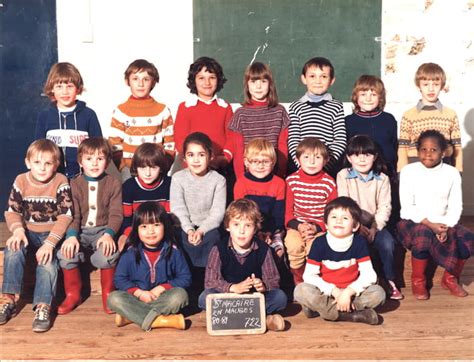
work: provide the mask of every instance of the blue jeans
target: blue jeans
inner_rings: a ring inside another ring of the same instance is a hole
[[[193,245],[188,242],[188,236],[185,232],[181,230],[181,244],[185,254],[188,256],[192,266],[199,267],[206,267],[209,254],[212,247],[220,240],[221,236],[219,231],[217,228],[211,230],[204,234],[202,242],[196,246]]]
[[[264,293],[266,315],[285,309],[287,305],[287,297],[285,293],[280,289],[273,289]],[[204,290],[200,295],[198,301],[198,305],[200,309],[205,310],[206,308],[206,298],[208,294],[223,293],[213,288],[209,288]]]
[[[150,330],[152,323],[159,315],[163,315],[176,314],[184,307],[188,305],[188,295],[184,288],[175,287],[162,293],[159,298],[152,302],[146,303],[139,300],[131,294],[125,291],[113,291],[109,296],[107,302],[109,308],[113,311],[133,322],[140,326],[145,331]]]
[[[27,252],[36,252],[43,244],[44,241],[48,236],[50,232],[38,233],[26,231],[26,235],[29,243],[27,249],[22,242],[19,251],[14,251],[4,248],[4,269],[3,276],[2,293],[7,294],[20,294],[23,286],[23,279]],[[54,249],[52,259],[47,265],[37,265],[36,270],[36,279],[34,292],[33,307],[39,304],[44,304],[51,305],[56,292],[58,265]]]
[[[92,250],[93,252],[90,258],[91,264],[98,269],[108,269],[114,267],[116,264],[119,256],[119,252],[118,250],[110,256],[105,256],[102,248],[97,249],[97,240],[103,235],[106,225],[101,227],[84,228],[78,238],[79,239],[80,247],[79,252],[70,259],[66,258],[59,249],[57,256],[61,268],[70,270],[79,266],[79,263],[83,263],[85,260],[85,256],[84,249]]]
[[[376,249],[380,257],[382,265],[385,278],[388,280],[394,281],[395,277],[394,266],[394,255],[395,239],[385,228],[375,234],[374,242],[370,245]]]

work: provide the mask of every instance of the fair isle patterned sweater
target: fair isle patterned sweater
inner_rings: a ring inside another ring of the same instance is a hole
[[[72,220],[73,206],[71,190],[67,178],[58,172],[48,183],[41,183],[34,180],[30,172],[18,175],[14,182],[8,201],[8,208],[5,214],[5,218],[8,228],[12,232],[19,228],[25,228],[33,232],[49,232],[46,242],[52,245],[57,245],[63,237],[68,227]]]
[[[111,124],[109,141],[115,151],[123,151],[123,157],[119,168],[130,167],[132,158],[135,151],[140,145],[146,142],[162,144],[167,153],[174,157],[175,153],[174,132],[173,128],[174,123],[169,109],[166,105],[156,102],[152,97],[145,99],[137,99],[130,97],[126,102],[118,106],[114,111]]]

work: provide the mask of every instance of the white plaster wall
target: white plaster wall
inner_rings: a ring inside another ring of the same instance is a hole
[[[108,134],[111,113],[114,107],[129,97],[129,90],[123,79],[123,73],[130,62],[138,58],[145,58],[156,65],[160,74],[160,82],[151,93],[153,97],[169,106],[174,116],[178,105],[189,93],[186,85],[187,71],[193,60],[193,33],[192,0],[75,0],[57,0],[58,42],[59,61],[68,61],[76,65],[84,78],[86,90],[81,97],[98,114],[104,133]],[[415,104],[419,96],[413,81],[415,70],[422,62],[438,62],[447,72],[450,91],[442,96],[443,103],[457,111],[462,131],[465,171],[463,175],[464,214],[474,215],[474,103],[474,9],[469,9],[468,5],[473,0],[435,0],[429,8],[425,11],[425,0],[383,0],[382,29],[382,74],[388,93],[386,110],[400,120],[402,113]],[[397,69],[395,73],[385,73],[386,62],[393,61],[385,57],[387,49],[395,45],[397,49],[394,61]],[[417,55],[408,55],[414,39],[425,38],[425,48]],[[351,112],[351,104],[345,104],[345,112]],[[393,39],[398,33],[400,40],[394,43]]]

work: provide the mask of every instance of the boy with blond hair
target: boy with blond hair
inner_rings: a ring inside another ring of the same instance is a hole
[[[169,167],[173,163],[175,154],[174,129],[174,123],[169,109],[165,104],[157,103],[150,93],[159,81],[159,72],[153,64],[143,59],[137,59],[128,66],[124,74],[126,83],[130,88],[132,94],[126,102],[118,106],[114,111],[112,119],[109,141],[113,148],[114,153],[113,160],[122,175],[122,181],[125,181],[131,177],[130,170],[133,155],[138,146],[146,142],[162,144],[168,155]]]
[[[316,236],[320,233],[325,231],[325,226],[323,218],[325,208],[328,202],[337,197],[336,183],[332,177],[323,170],[329,159],[329,152],[323,142],[314,137],[309,137],[300,142],[296,150],[296,157],[301,167],[298,171],[287,177],[286,182],[285,224],[287,228],[287,234],[284,242],[287,250],[290,267],[296,285],[301,283],[306,261],[306,257]]]
[[[440,92],[445,88],[446,82],[446,75],[442,67],[434,63],[424,63],[417,70],[415,77],[415,83],[421,94],[421,98],[415,106],[404,113],[400,125],[397,172],[400,172],[405,165],[418,161],[417,140],[422,132],[430,129],[439,131],[448,141],[448,146],[443,161],[455,167],[461,173],[463,169],[461,136],[458,118],[456,112],[442,104],[439,99]]]
[[[86,250],[91,252],[90,260],[92,265],[100,270],[101,285],[103,308],[106,313],[112,313],[107,307],[107,297],[113,289],[113,281],[115,266],[118,260],[119,254],[115,241],[115,237],[120,229],[123,218],[122,211],[122,190],[121,183],[113,176],[104,172],[112,158],[112,151],[106,139],[97,137],[84,140],[80,145],[78,151],[78,161],[82,169],[82,174],[71,180],[71,185],[74,207],[74,218],[67,232],[65,240],[58,254],[59,263],[63,271],[64,287],[66,298],[58,308],[58,314],[67,314],[80,304],[82,283],[79,264],[85,261]]]
[[[279,287],[280,277],[271,252],[266,243],[254,237],[261,226],[262,218],[257,205],[254,201],[246,199],[240,199],[232,202],[227,208],[224,219],[224,225],[231,236],[223,240],[213,247],[209,255],[205,277],[205,289],[199,297],[198,305],[202,309],[206,309],[206,298],[208,294],[219,293],[234,293],[241,294],[251,292],[259,292],[264,294],[266,313],[266,325],[269,330],[278,331],[284,330],[285,324],[281,315],[272,313],[285,309],[287,304],[287,298],[285,294]]]
[[[47,332],[51,326],[51,305],[56,292],[57,272],[57,263],[55,248],[63,237],[72,219],[73,205],[71,191],[66,176],[56,172],[60,162],[60,151],[56,144],[49,140],[42,139],[32,142],[27,151],[25,162],[29,172],[18,175],[15,180],[8,201],[8,208],[4,215],[9,231],[13,234],[6,242],[4,254],[2,296],[0,300],[0,325],[7,323],[9,319],[17,314],[16,303],[21,293],[26,259],[27,250],[34,250],[37,262],[35,287],[33,301],[33,308],[35,312],[32,329],[35,332]]]

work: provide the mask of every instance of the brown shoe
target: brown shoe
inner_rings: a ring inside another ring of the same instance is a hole
[[[273,314],[271,315],[267,315],[266,320],[266,322],[267,330],[274,331],[283,331],[285,328],[285,322],[282,316],[278,314]]]

